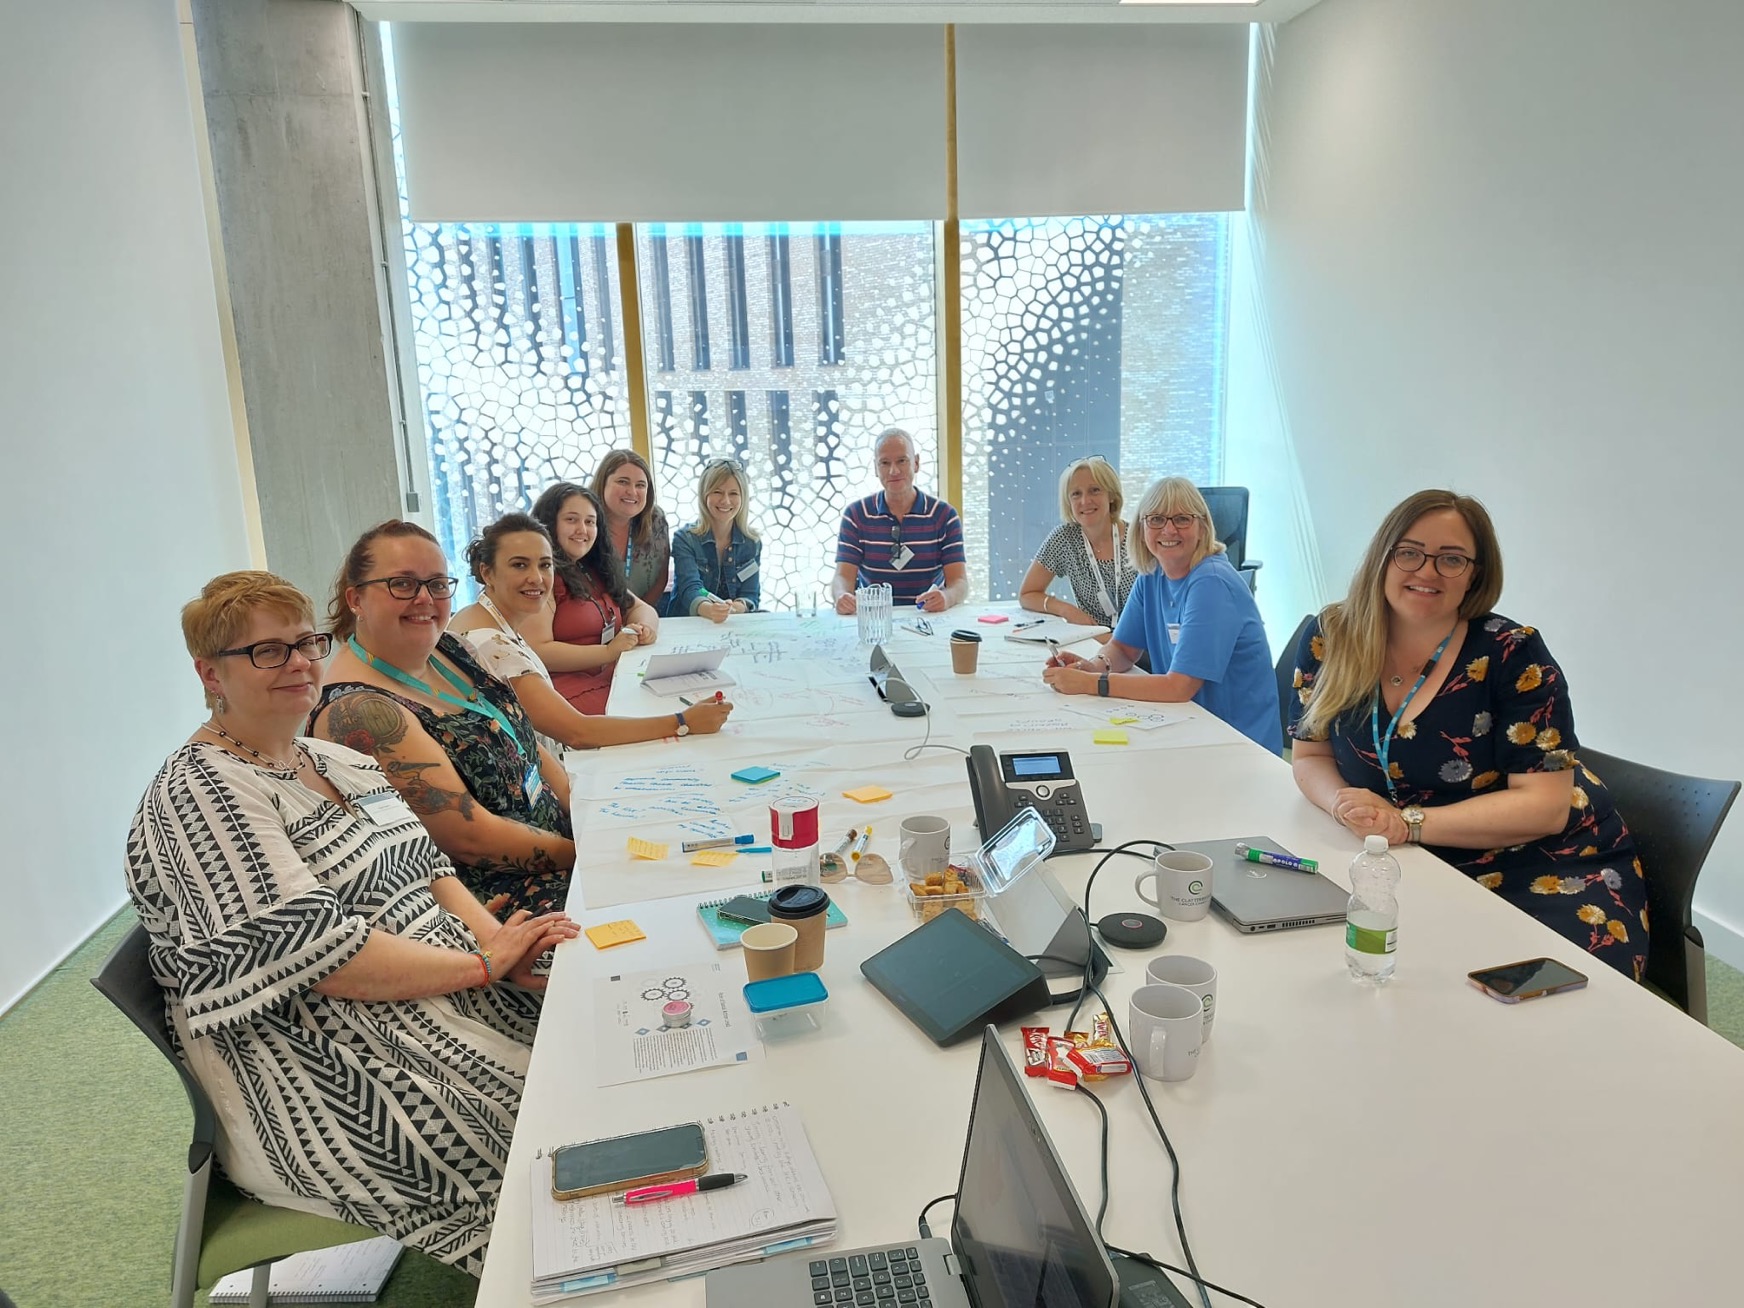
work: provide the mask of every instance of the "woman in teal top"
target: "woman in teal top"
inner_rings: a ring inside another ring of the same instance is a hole
[[[1044,679],[1060,693],[1101,695],[1156,702],[1194,701],[1272,753],[1282,753],[1282,735],[1276,680],[1262,621],[1250,591],[1224,556],[1224,546],[1216,540],[1209,508],[1188,478],[1168,477],[1152,485],[1139,502],[1130,532],[1129,552],[1141,575],[1101,656],[1088,660],[1067,652],[1056,653],[1044,670]],[[1151,673],[1130,670],[1142,652],[1149,652]]]
[[[699,520],[673,537],[675,582],[670,614],[703,616],[720,623],[733,614],[755,611],[760,603],[760,540],[748,522],[748,499],[743,468],[736,460],[724,458],[711,461],[702,470],[698,489]]]

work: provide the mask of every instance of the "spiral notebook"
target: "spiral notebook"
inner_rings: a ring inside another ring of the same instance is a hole
[[[710,935],[717,950],[724,950],[738,946],[743,932],[752,924],[720,916],[719,909],[737,895],[698,903],[697,910],[699,920]],[[826,913],[826,930],[847,925],[848,919],[833,899]],[[767,891],[748,896],[766,902],[774,895],[775,891]]]
[[[703,1120],[710,1172],[743,1172],[746,1182],[677,1201],[636,1206],[614,1204],[609,1193],[559,1202],[551,1195],[551,1147],[538,1150],[531,1163],[532,1300],[535,1304],[648,1282],[697,1275],[709,1269],[834,1240],[837,1213],[797,1109],[784,1102]]]
[[[270,1302],[275,1305],[300,1305],[374,1303],[402,1253],[402,1246],[391,1238],[385,1237],[291,1255],[275,1262],[270,1271]],[[247,1269],[219,1279],[208,1296],[211,1304],[246,1304],[250,1299],[253,1273]]]

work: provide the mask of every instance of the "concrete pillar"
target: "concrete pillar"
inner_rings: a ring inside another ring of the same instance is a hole
[[[192,0],[194,29],[238,354],[268,565],[324,603],[344,552],[364,527],[404,513],[397,401],[384,337],[387,314],[377,253],[376,204],[354,15],[340,0]]]

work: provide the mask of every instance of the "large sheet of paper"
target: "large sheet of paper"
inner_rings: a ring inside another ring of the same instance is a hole
[[[736,955],[728,961],[715,960],[678,964],[657,970],[601,977],[595,980],[595,1084],[602,1087],[760,1059],[763,1050],[741,992],[744,981],[742,965]],[[692,1005],[692,1019],[687,1027],[667,1028],[662,1021],[662,1008],[677,999]]]

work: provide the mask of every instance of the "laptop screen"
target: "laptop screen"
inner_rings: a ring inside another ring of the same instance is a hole
[[[991,1025],[984,1032],[981,1060],[952,1229],[952,1242],[974,1303],[982,1308],[1110,1308],[1118,1291],[1112,1266],[1018,1078]]]

